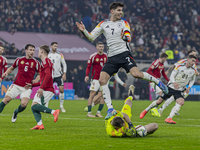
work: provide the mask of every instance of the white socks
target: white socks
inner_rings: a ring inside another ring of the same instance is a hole
[[[167,107],[174,101],[174,97],[172,96],[166,100],[160,109],[162,111]]]
[[[173,118],[174,117],[176,113],[178,113],[181,107],[181,105],[176,103],[174,107],[172,109],[169,116],[166,118]]]
[[[38,125],[42,125],[43,124],[41,119],[37,124]]]
[[[143,79],[145,80],[155,82],[153,83],[158,84],[159,82],[159,80],[154,77],[146,72],[143,72]]]
[[[56,110],[52,110],[51,112],[52,116],[53,114],[55,111]]]
[[[59,95],[60,103],[60,107],[63,107],[64,99],[64,93],[60,93]]]
[[[145,109],[147,112],[152,108],[159,105],[156,104],[157,100],[156,100],[154,101]]]
[[[110,91],[107,84],[102,86],[101,85],[103,97],[106,104],[108,108],[108,109],[113,108],[110,94]]]

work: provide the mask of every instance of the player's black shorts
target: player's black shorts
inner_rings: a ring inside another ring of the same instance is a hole
[[[111,76],[115,73],[117,73],[119,69],[120,67],[121,69],[121,67],[125,69],[127,73],[128,73],[131,68],[133,67],[137,67],[137,66],[134,59],[133,58],[130,52],[128,51],[121,53],[117,55],[110,57],[108,57],[108,59],[103,68],[102,67],[102,71],[106,72],[107,73]]]
[[[175,90],[169,87],[168,86],[169,93],[167,94],[162,95],[161,98],[163,98],[165,100],[169,98],[173,95],[175,100],[179,98],[181,98],[185,99],[183,95],[182,96],[183,91],[181,91]]]
[[[64,86],[63,80],[61,75],[60,77],[55,77],[53,80],[53,82],[56,82],[58,86]]]

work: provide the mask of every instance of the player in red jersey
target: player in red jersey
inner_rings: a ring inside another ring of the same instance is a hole
[[[0,113],[2,112],[5,106],[6,105],[13,99],[19,95],[20,95],[21,103],[18,108],[14,111],[12,119],[12,122],[15,122],[17,118],[17,114],[23,111],[26,107],[29,101],[31,92],[31,89],[26,90],[24,87],[26,84],[27,83],[31,83],[34,78],[35,72],[38,72],[39,74],[39,61],[38,61],[32,57],[35,51],[35,46],[31,44],[28,44],[25,46],[26,56],[20,57],[16,59],[14,63],[2,76],[4,78],[9,74],[17,67],[18,67],[18,72],[16,77],[13,83],[9,88],[4,98],[0,104]]]
[[[166,53],[161,53],[158,59],[154,61],[148,69],[147,72],[148,73],[155,77],[155,78],[160,79],[161,75],[162,73],[162,75],[167,81],[168,83],[169,79],[166,74],[164,68],[164,63],[166,60],[168,56]],[[162,92],[162,90],[156,85],[154,84],[156,83],[151,82],[150,84],[151,86],[154,90],[156,94],[156,97],[161,96]],[[152,108],[150,111],[153,116],[159,116],[159,114],[156,108]]]
[[[96,46],[97,52],[93,53],[90,57],[87,63],[86,74],[85,78],[85,82],[87,82],[89,79],[89,75],[88,77],[91,67],[92,67],[91,85],[90,86],[90,94],[88,100],[88,112],[87,116],[90,117],[94,117],[91,112],[92,107],[92,103],[93,99],[94,98],[97,91],[99,90],[100,86],[99,81],[100,73],[103,67],[107,60],[107,55],[103,52],[104,48],[104,44],[101,42],[97,42]],[[104,100],[102,96],[101,97],[101,98],[98,110],[96,114],[96,118],[97,117],[102,117],[100,112],[102,109],[104,105]],[[102,95],[100,90],[98,93],[98,94]]]
[[[57,122],[60,111],[59,109],[55,110],[53,110],[49,108],[44,106],[54,95],[53,81],[52,74],[53,68],[53,64],[49,58],[48,59],[48,54],[50,51],[49,46],[45,45],[41,46],[40,46],[39,50],[38,57],[42,60],[40,68],[40,82],[34,83],[33,84],[27,83],[28,84],[24,87],[27,89],[29,89],[36,86],[40,86],[40,87],[34,97],[31,108],[37,124],[35,127],[31,128],[31,130],[39,130],[44,129],[44,128],[41,117],[41,112],[52,114],[54,117],[54,122]]]
[[[1,88],[1,83],[3,79],[2,75],[5,71],[6,72],[8,66],[7,65],[7,59],[3,56],[2,55],[4,50],[4,46],[2,45],[0,45],[0,90]]]

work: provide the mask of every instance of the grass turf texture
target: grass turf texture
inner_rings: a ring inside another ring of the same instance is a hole
[[[159,150],[164,149],[200,149],[200,123],[199,112],[200,102],[185,102],[185,104],[180,111],[181,116],[176,116],[172,119],[178,123],[176,124],[168,124],[164,122],[174,104],[170,105],[163,113],[161,118],[154,117],[149,113],[142,119],[139,118],[139,114],[152,102],[149,101],[133,101],[132,114],[132,124],[137,125],[141,124],[143,125],[154,122],[158,123],[159,129],[153,134],[143,138],[111,138],[107,136],[104,124],[104,118],[88,118],[83,110],[87,104],[86,100],[82,101],[74,100],[64,102],[64,106],[67,111],[66,113],[61,113],[59,117],[58,122],[54,123],[52,115],[43,113],[42,114],[43,123],[45,128],[44,130],[31,130],[29,129],[36,125],[30,106],[31,106],[31,100],[25,111],[19,114],[16,122],[12,124],[11,119],[13,111],[20,104],[20,100],[12,100],[4,109],[4,110],[0,115],[0,126],[1,130],[0,135],[0,150],[5,149],[5,150],[14,149],[26,149],[30,150],[32,149],[45,150],[56,149],[63,150],[61,149],[70,150],[87,150],[120,149],[148,150],[151,149]],[[50,109],[59,109],[59,100],[51,100],[49,104]],[[124,103],[123,101],[113,100],[114,109],[121,110]],[[106,105],[101,113],[105,117],[107,108]],[[95,114],[99,106],[95,106],[92,110],[93,114]]]

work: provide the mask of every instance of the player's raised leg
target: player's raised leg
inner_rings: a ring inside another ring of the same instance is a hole
[[[153,82],[166,94],[168,93],[168,89],[167,86],[158,79],[157,79],[151,75],[146,72],[140,72],[137,67],[133,67],[130,69],[130,73],[131,73],[133,77],[138,78],[149,81]]]

